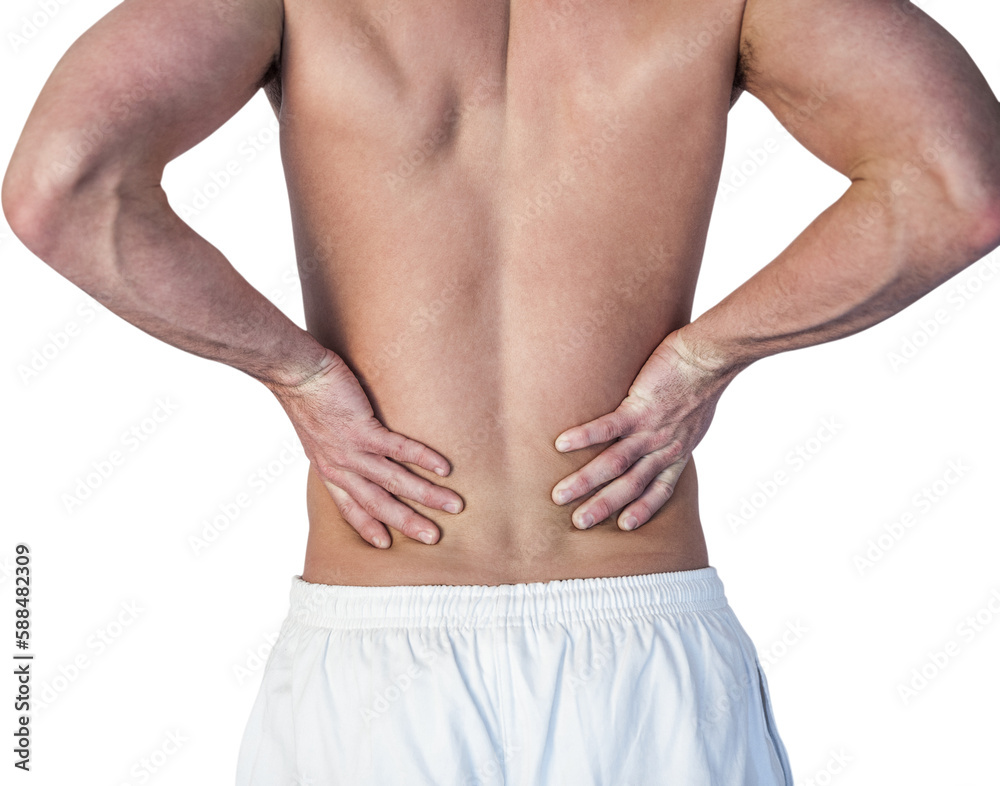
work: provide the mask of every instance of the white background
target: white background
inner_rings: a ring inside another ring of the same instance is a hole
[[[33,772],[10,780],[46,784],[232,783],[239,740],[260,681],[262,665],[285,612],[290,577],[302,569],[306,532],[305,459],[282,448],[295,434],[269,391],[238,371],[179,351],[152,338],[104,309],[34,257],[0,224],[2,268],[3,538],[0,544],[0,629],[12,631],[13,546],[23,540],[32,548],[34,692]],[[996,348],[1000,294],[996,252],[891,319],[855,337],[761,361],[738,378],[723,397],[712,430],[697,451],[702,511],[710,553],[732,604],[765,661],[776,718],[799,784],[895,783],[968,785],[997,782],[1000,615],[984,610],[980,630],[968,637],[962,621],[1000,601]],[[260,92],[241,112],[210,138],[168,166],[164,183],[174,208],[193,204],[229,162],[240,170],[188,223],[225,253],[243,275],[303,325],[286,198],[271,109]],[[700,314],[771,259],[848,185],[787,137],[760,103],[745,94],[732,112],[724,182],[760,148],[778,149],[733,194],[719,197],[695,309]],[[5,163],[41,85],[69,44],[113,6],[108,2],[9,0],[0,16],[0,71],[6,75],[0,158]],[[998,92],[1000,9],[984,0],[920,3],[963,43]],[[951,640],[958,654],[906,702],[898,691]],[[84,501],[68,508],[66,500],[115,448],[125,459]],[[969,468],[931,505],[914,499],[944,477],[950,460]],[[14,708],[2,700],[3,780],[10,774]],[[9,35],[38,13],[48,21],[27,43],[15,45]],[[215,519],[226,525],[197,555],[189,541]],[[913,358],[895,368],[889,358],[909,339],[921,345]],[[881,558],[865,571],[855,562],[882,535]],[[897,541],[885,529],[909,511],[916,518]],[[251,501],[230,521],[224,516],[242,493]],[[4,666],[1,696],[14,696],[10,669]],[[158,423],[149,419],[163,400],[174,410]],[[123,443],[122,434],[146,427],[142,442]],[[849,764],[834,774],[826,769],[834,753]],[[920,326],[943,313],[932,338]],[[839,424],[835,435],[820,430],[825,418]],[[768,487],[778,470],[788,482]],[[790,460],[800,448],[809,460]]]

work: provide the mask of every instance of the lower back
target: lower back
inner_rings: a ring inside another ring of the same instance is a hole
[[[619,529],[612,518],[598,523],[587,530],[576,530],[569,517],[576,502],[561,507],[551,502],[547,493],[563,475],[550,470],[531,475],[537,467],[524,466],[524,478],[476,477],[458,467],[441,483],[460,492],[467,504],[460,514],[441,513],[409,501],[405,502],[437,524],[442,532],[439,542],[428,546],[390,529],[392,546],[381,550],[366,543],[341,516],[316,472],[310,468],[308,483],[309,536],[302,578],[313,583],[373,586],[436,584],[493,585],[690,570],[706,567],[709,562],[698,512],[696,470],[692,459],[687,466],[670,501],[648,522],[631,533]],[[417,475],[430,476],[417,468]]]

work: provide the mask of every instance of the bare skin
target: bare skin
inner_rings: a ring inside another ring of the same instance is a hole
[[[742,369],[769,355],[851,335],[896,313],[1000,244],[1000,109],[985,80],[957,42],[914,6],[894,0],[709,0],[643,0],[632,4],[556,3],[267,0],[126,0],[75,43],[51,76],[29,118],[3,183],[3,205],[13,230],[33,252],[128,321],[177,347],[239,368],[268,386],[288,414],[311,460],[307,489],[310,530],[303,576],[309,582],[363,585],[496,584],[687,570],[708,566],[692,452],[706,434],[723,390]],[[217,128],[263,86],[277,114],[308,328],[297,328],[172,212],[159,185],[163,166]],[[744,88],[761,99],[805,146],[851,181],[848,189],[786,251],[714,308],[691,323],[691,306],[720,173],[729,108]],[[88,151],[67,158],[94,124]],[[118,61],[102,56],[113,40]]]

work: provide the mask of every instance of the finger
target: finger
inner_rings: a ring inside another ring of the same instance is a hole
[[[391,537],[385,526],[370,516],[347,492],[328,481],[324,481],[326,486],[343,518],[354,528],[365,541],[379,548],[388,548],[391,544]]]
[[[556,438],[555,448],[561,452],[569,452],[593,445],[611,441],[631,432],[636,424],[635,413],[628,408],[621,406],[615,411],[583,424],[576,426],[565,431]]]
[[[375,433],[370,445],[366,446],[370,451],[383,456],[387,456],[397,461],[414,464],[442,476],[446,476],[450,470],[449,462],[440,454],[421,443],[389,430],[382,425]]]
[[[602,452],[581,468],[557,483],[552,492],[552,499],[557,504],[564,504],[584,495],[601,484],[618,477],[627,471],[645,452],[639,440],[620,440]]]
[[[654,434],[629,436],[614,443],[581,468],[557,483],[552,492],[552,499],[557,504],[564,504],[586,494],[602,484],[620,477],[642,456],[662,448],[662,446],[651,444]]]
[[[371,517],[409,537],[429,544],[434,543],[439,539],[439,530],[431,521],[396,499],[385,489],[360,475],[350,472],[343,472],[341,485],[350,495]]]
[[[690,459],[690,455],[686,455],[683,459],[669,466],[657,475],[642,494],[631,504],[626,507],[618,518],[618,526],[624,530],[634,530],[646,523],[672,496],[679,478]],[[634,519],[634,523],[629,519]]]
[[[425,479],[420,477],[385,457],[369,454],[359,461],[361,474],[384,488],[391,494],[409,499],[430,507],[454,513],[460,512],[463,507],[463,500],[453,491],[436,485]]]
[[[651,482],[671,461],[669,450],[663,449],[639,458],[630,469],[583,503],[573,512],[572,519],[574,526],[580,529],[586,529],[605,519],[639,497]]]

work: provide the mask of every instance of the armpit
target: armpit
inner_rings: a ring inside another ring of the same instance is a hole
[[[730,105],[730,109],[746,89],[746,57],[742,49],[738,54],[731,95]],[[746,47],[749,48],[749,43]]]
[[[261,80],[261,85],[276,115],[279,114],[282,99],[281,82],[281,76],[279,62],[277,58],[272,62],[270,67]]]

